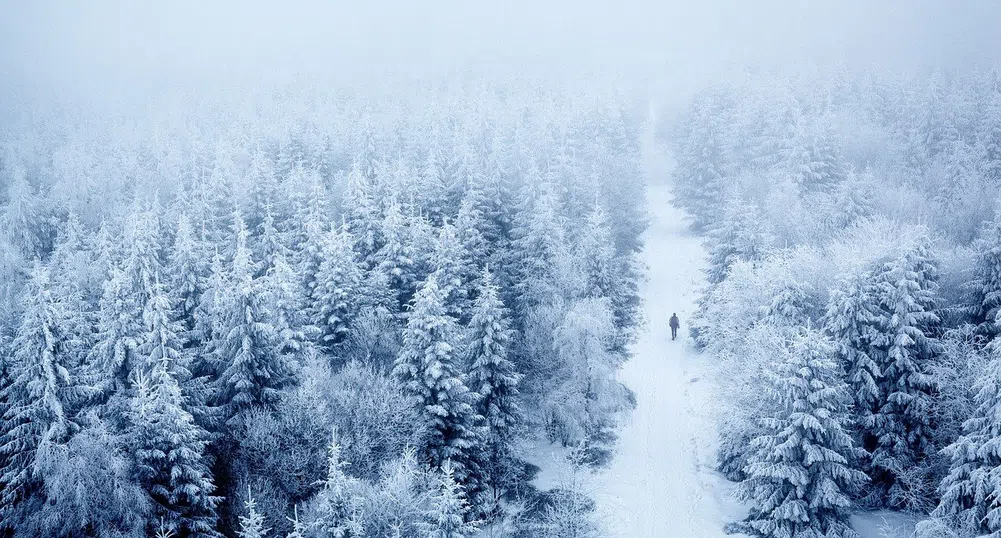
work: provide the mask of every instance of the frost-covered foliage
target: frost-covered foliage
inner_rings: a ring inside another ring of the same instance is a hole
[[[629,398],[614,379],[638,324],[637,254],[645,225],[636,120],[619,96],[537,86],[465,82],[407,89],[407,96],[329,88],[291,95],[248,92],[245,113],[229,114],[234,101],[191,96],[178,116],[143,108],[154,130],[130,116],[39,106],[38,117],[9,118],[0,156],[0,534],[81,536],[323,534],[370,536],[468,535],[477,520],[505,520],[513,492],[526,490],[518,448],[526,438],[546,437],[569,444],[607,434]],[[349,503],[331,492],[330,431],[337,429],[338,474],[353,492]],[[313,525],[325,509],[330,523]]]
[[[751,453],[743,470],[746,476],[739,486],[739,497],[751,504],[751,513],[744,521],[729,525],[727,531],[765,537],[856,537],[846,522],[852,494],[867,479],[866,474],[852,467],[860,453],[847,430],[849,398],[846,385],[839,375],[832,346],[817,332],[805,332],[793,337],[774,370],[768,373],[771,397],[777,402],[775,415],[761,419],[762,433],[751,441]]]
[[[676,201],[688,211],[693,228],[705,234],[709,256],[708,282],[691,325],[695,342],[716,366],[728,394],[718,468],[733,480],[754,480],[747,470],[756,456],[747,443],[768,434],[759,420],[782,410],[758,397],[792,333],[805,329],[822,331],[832,343],[837,362],[830,374],[843,382],[851,401],[842,426],[862,456],[846,462],[852,472],[865,472],[872,481],[846,493],[851,502],[871,508],[893,507],[927,513],[938,506],[923,532],[966,537],[986,532],[993,501],[983,483],[971,484],[974,469],[991,466],[988,453],[974,448],[985,408],[990,405],[988,363],[997,333],[999,227],[996,209],[998,156],[994,150],[1000,93],[997,72],[936,74],[918,79],[807,77],[774,82],[756,76],[699,93],[674,128]],[[771,530],[782,517],[764,514],[760,523]]]

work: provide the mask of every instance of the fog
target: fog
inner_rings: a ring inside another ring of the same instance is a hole
[[[379,0],[372,2],[315,1],[253,2],[181,2],[77,1],[4,2],[0,19],[0,66],[8,83],[25,83],[34,90],[56,88],[78,92],[129,94],[129,89],[151,90],[183,83],[286,82],[297,77],[331,79],[349,85],[366,82],[383,83],[390,77],[420,77],[432,81],[457,71],[495,78],[526,75],[608,77],[669,93],[683,92],[747,69],[873,69],[970,68],[997,58],[1001,49],[996,29],[1001,25],[1001,4],[985,1],[955,3],[942,1],[824,2],[715,0],[711,2],[596,1],[412,2]]]

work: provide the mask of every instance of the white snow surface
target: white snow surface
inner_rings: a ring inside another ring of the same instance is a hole
[[[685,324],[696,311],[695,302],[704,283],[705,254],[700,238],[687,231],[684,214],[672,204],[667,179],[671,164],[664,152],[645,150],[650,222],[641,259],[646,266],[647,280],[640,285],[645,319],[630,359],[620,371],[619,380],[636,394],[637,408],[625,416],[613,459],[607,468],[598,470],[587,479],[587,494],[595,499],[602,528],[611,538],[717,538],[725,536],[723,526],[746,516],[747,509],[731,497],[735,485],[713,470],[719,431],[715,417],[725,412],[725,391],[710,379],[723,379],[693,347]],[[542,468],[534,483],[542,490],[560,486],[571,473],[564,459],[569,449],[543,441],[526,448],[525,457]],[[906,537],[913,533],[914,517],[886,511],[854,514],[852,524],[863,538]],[[676,341],[671,340],[668,320],[676,311],[682,326]]]
[[[722,537],[725,523],[742,518],[746,512],[729,498],[732,485],[712,470],[718,429],[713,418],[719,398],[713,396],[702,357],[692,347],[685,324],[696,311],[695,301],[703,282],[704,253],[700,239],[687,231],[683,214],[671,204],[669,190],[664,181],[669,167],[659,152],[647,152],[648,193],[650,222],[641,259],[647,265],[647,280],[641,285],[645,322],[630,359],[620,372],[620,380],[636,394],[637,405],[621,429],[615,456],[607,469],[597,471],[592,488],[605,529],[614,537],[644,538],[687,537]],[[682,321],[677,340],[672,342],[668,322],[674,311]]]

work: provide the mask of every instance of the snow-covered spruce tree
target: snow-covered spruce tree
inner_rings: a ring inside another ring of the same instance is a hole
[[[130,400],[129,413],[128,448],[133,458],[140,483],[155,503],[157,515],[169,528],[182,535],[221,536],[216,529],[217,518],[216,507],[221,499],[212,495],[215,487],[206,457],[207,433],[195,423],[193,416],[185,408],[185,402],[177,378],[186,375],[181,366],[181,342],[178,336],[179,324],[172,321],[170,303],[166,294],[157,286],[144,311],[145,337],[140,351],[146,360],[135,375],[136,389]]]
[[[236,535],[240,538],[265,538],[270,530],[266,525],[264,515],[258,511],[256,502],[253,497],[252,492],[248,491],[248,496],[244,503],[244,507],[246,514],[240,516],[240,529]]]
[[[270,404],[277,400],[280,388],[292,381],[293,369],[288,356],[280,352],[279,334],[274,324],[273,305],[266,304],[267,295],[261,288],[261,283],[252,277],[253,267],[250,251],[246,243],[248,232],[244,229],[239,232],[232,272],[228,284],[227,297],[218,347],[218,359],[223,365],[218,380],[218,398],[230,423],[240,423],[243,413],[255,405]]]
[[[770,396],[776,400],[780,410],[775,416],[761,419],[766,432],[752,441],[753,452],[745,469],[747,476],[738,487],[740,498],[751,504],[750,514],[744,521],[727,525],[727,532],[779,538],[822,537],[856,537],[847,520],[853,492],[866,481],[867,476],[853,466],[860,451],[845,430],[850,399],[835,362],[833,347],[818,332],[804,331],[793,338],[787,360],[771,373]]]
[[[275,224],[275,219],[269,206],[264,209],[265,213],[252,242],[254,248],[252,249],[254,258],[257,262],[257,269],[254,277],[264,276],[270,268],[274,267],[276,258],[282,256],[288,261],[291,257],[291,252],[285,245],[282,237]]]
[[[360,538],[365,535],[360,512],[362,499],[358,495],[358,481],[345,473],[344,468],[349,464],[341,460],[341,448],[338,442],[335,430],[328,449],[327,477],[323,483],[323,488],[316,496],[313,517],[307,526],[311,535],[344,538]]]
[[[440,228],[434,250],[431,256],[431,268],[434,272],[445,302],[446,312],[457,319],[469,310],[469,300],[472,295],[473,281],[476,275],[472,261],[459,242],[456,233],[456,228],[446,220]]]
[[[513,343],[506,312],[489,270],[484,270],[469,323],[468,372],[467,377],[470,388],[479,395],[474,408],[477,414],[484,418],[485,426],[483,443],[487,457],[484,463],[487,485],[492,496],[490,510],[496,509],[512,474],[513,444],[516,438],[516,431],[524,418],[518,402],[518,384],[522,378],[508,356]]]
[[[686,127],[675,175],[675,197],[693,218],[691,225],[695,230],[703,230],[721,218],[720,209],[726,193],[728,172],[728,149],[721,123],[721,98],[714,91],[700,100],[688,114]]]
[[[962,536],[1001,536],[1001,484],[998,480],[997,470],[1001,465],[1001,348],[996,340],[991,346],[991,361],[974,386],[977,406],[972,417],[963,423],[963,434],[945,449],[951,460],[950,470],[939,486],[940,502],[931,515],[941,520]]]
[[[0,479],[0,520],[14,521],[30,512],[30,499],[37,493],[43,477],[36,474],[36,456],[43,445],[64,442],[76,428],[71,412],[88,393],[79,384],[74,371],[75,365],[66,362],[65,346],[67,339],[57,324],[64,318],[63,307],[53,296],[47,267],[36,262],[24,291],[24,311],[14,338],[10,345],[11,355],[7,373],[8,381],[0,393],[3,411],[0,432]]]
[[[128,386],[128,375],[142,361],[138,357],[138,347],[142,337],[141,308],[136,303],[137,297],[131,293],[127,284],[124,272],[113,266],[105,283],[98,311],[95,344],[91,351],[89,362],[102,372],[102,388],[107,392],[119,390]]]
[[[711,285],[720,283],[726,278],[732,265],[737,261],[754,262],[764,258],[769,250],[772,239],[763,222],[758,207],[736,200],[729,200],[720,218],[713,223],[709,231],[708,267],[706,271],[708,281]]]
[[[313,299],[316,321],[319,331],[320,345],[332,350],[342,345],[348,337],[352,320],[357,315],[359,306],[357,294],[363,277],[352,247],[354,241],[347,229],[342,227],[331,232],[325,244],[323,257],[317,277],[316,295]]]
[[[554,278],[556,259],[566,252],[567,246],[564,227],[559,215],[559,201],[553,185],[546,183],[541,186],[541,194],[536,198],[523,201],[524,205],[517,215],[517,236],[514,247],[516,254],[515,266],[513,270],[516,281],[518,316],[523,318],[535,307],[549,300],[558,292]],[[525,197],[530,195],[523,193]]]
[[[437,490],[433,495],[420,527],[422,538],[470,538],[476,534],[479,528],[479,522],[469,520],[470,507],[462,484],[456,481],[453,465],[450,461],[446,461],[442,466],[439,473]]]
[[[988,224],[975,245],[976,255],[974,266],[974,276],[967,286],[971,294],[968,314],[972,322],[978,326],[978,332],[989,339],[995,337],[1001,330],[996,323],[997,314],[1001,306],[1001,207],[995,213],[993,220]]]
[[[384,242],[381,248],[374,256],[377,261],[377,269],[388,277],[391,288],[397,296],[398,306],[397,310],[402,310],[402,306],[409,303],[415,292],[415,255],[408,240],[408,219],[403,213],[400,204],[394,201],[389,204],[385,216],[380,225],[380,229]]]
[[[346,216],[346,223],[355,241],[354,248],[366,269],[372,269],[375,265],[374,255],[382,245],[380,219],[378,208],[372,196],[373,187],[369,178],[362,171],[360,161],[355,160],[347,179],[348,183],[344,203],[344,212]]]
[[[876,447],[872,450],[870,475],[875,486],[885,488],[887,501],[892,505],[913,505],[921,497],[925,484],[910,484],[901,479],[905,473],[934,451],[932,440],[931,394],[934,388],[933,381],[928,374],[928,361],[933,357],[935,342],[925,334],[939,322],[936,313],[937,267],[924,246],[920,245],[899,258],[885,264],[875,276],[876,291],[882,314],[876,343],[880,350],[878,355],[884,362],[879,365],[882,375],[879,382],[880,398],[877,409],[864,426],[876,440]]]
[[[317,276],[322,262],[324,245],[328,235],[326,197],[324,190],[317,177],[311,176],[306,179],[308,190],[308,199],[298,203],[292,221],[288,243],[294,254],[292,260],[303,286],[306,297],[314,297],[318,286]]]
[[[469,391],[461,374],[459,352],[456,348],[459,336],[455,320],[445,312],[444,297],[433,274],[417,294],[404,332],[403,345],[394,365],[393,374],[419,411],[428,430],[426,444],[421,449],[420,454],[433,468],[438,469],[449,459],[453,462],[456,479],[474,491],[478,489],[477,483],[482,477],[478,456],[482,448],[478,423],[482,420],[474,411],[475,395]]]
[[[261,285],[265,301],[270,307],[273,322],[278,338],[278,352],[284,355],[295,364],[303,364],[317,332],[317,328],[310,323],[305,307],[306,302],[302,296],[302,288],[295,275],[294,269],[282,252],[276,253],[266,274],[261,277]]]
[[[177,318],[183,325],[185,339],[197,341],[193,332],[195,328],[195,314],[203,292],[208,271],[208,264],[204,257],[201,247],[196,241],[189,218],[184,213],[178,217],[177,227],[170,259],[166,272],[166,281],[171,302],[177,310]]]
[[[78,365],[84,362],[94,343],[94,314],[88,301],[88,284],[90,267],[90,253],[87,249],[83,231],[76,215],[71,213],[61,231],[48,264],[51,280],[51,291],[56,301],[62,305],[61,310],[64,317],[56,322],[65,336],[64,349],[66,364]]]
[[[866,273],[846,282],[843,288],[835,291],[830,300],[824,320],[825,330],[833,341],[842,367],[846,373],[846,379],[853,397],[855,419],[858,425],[872,424],[872,414],[877,411],[882,395],[879,385],[882,375],[883,351],[876,345],[880,338],[879,323],[882,313],[871,274]],[[876,439],[863,439],[862,432],[858,432],[863,445],[873,446]]]

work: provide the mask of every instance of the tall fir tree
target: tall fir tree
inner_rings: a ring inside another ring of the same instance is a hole
[[[475,535],[479,529],[479,522],[469,520],[470,506],[466,498],[463,486],[456,480],[451,462],[445,462],[439,473],[437,489],[431,498],[430,505],[425,514],[420,529],[424,538],[470,538]]]
[[[359,309],[358,294],[363,276],[352,249],[353,239],[345,226],[331,232],[325,244],[323,258],[317,278],[318,283],[313,300],[316,324],[319,328],[320,345],[332,350],[344,343],[350,333],[350,326]]]
[[[996,340],[991,346],[991,360],[974,385],[976,407],[973,415],[963,423],[962,435],[946,448],[945,452],[951,459],[950,470],[939,486],[941,497],[938,505],[931,515],[944,521],[961,536],[1001,536],[1001,479],[996,470],[1001,467],[1001,346]]]
[[[455,320],[445,311],[443,294],[433,274],[417,293],[404,333],[403,346],[395,362],[393,373],[407,395],[412,399],[428,429],[427,439],[422,449],[422,455],[434,469],[439,469],[449,459],[455,464],[455,476],[463,484],[475,483],[480,477],[478,453],[482,448],[478,423],[481,419],[474,411],[475,395],[469,391],[460,372],[457,346],[458,330]]]
[[[37,474],[36,457],[45,446],[62,443],[78,428],[72,414],[91,392],[80,384],[75,365],[68,362],[68,339],[58,324],[65,317],[64,306],[53,296],[48,269],[37,261],[24,291],[24,311],[13,340],[10,344],[11,360],[6,373],[8,378],[0,393],[0,402],[4,403],[0,432],[0,484],[4,485],[0,497],[0,519],[27,516],[23,510],[30,510],[30,501],[37,492],[43,478]]]
[[[816,332],[804,332],[794,338],[786,358],[771,375],[770,395],[779,406],[775,416],[761,419],[766,432],[752,441],[753,452],[745,469],[747,476],[739,485],[739,497],[751,504],[750,514],[742,522],[730,524],[726,531],[770,538],[817,537],[840,537],[853,538],[858,536],[848,524],[851,496],[868,478],[854,466],[860,452],[845,429],[850,401],[846,386],[840,378],[832,346]]]
[[[914,488],[899,479],[907,469],[922,461],[934,451],[931,410],[934,385],[928,371],[928,364],[934,354],[934,341],[927,335],[939,321],[936,313],[937,267],[924,245],[920,244],[904,255],[884,265],[875,277],[878,300],[881,307],[881,316],[876,344],[881,351],[878,355],[884,362],[879,365],[883,376],[879,383],[880,397],[877,409],[865,426],[876,439],[876,446],[872,453],[870,475],[877,486],[885,487],[890,504],[899,505],[909,499]]]
[[[524,418],[519,402],[518,385],[523,376],[519,374],[508,356],[514,340],[505,309],[489,270],[484,270],[473,307],[469,324],[468,365],[468,385],[478,396],[474,409],[477,414],[483,417],[485,425],[483,443],[486,457],[483,465],[492,505],[486,510],[492,512],[500,508],[500,499],[512,479],[514,454],[513,447]]]
[[[361,538],[364,534],[361,518],[361,499],[358,494],[359,485],[357,480],[347,475],[344,470],[347,465],[341,458],[341,450],[335,431],[328,446],[328,456],[327,475],[322,489],[317,495],[314,518],[309,525],[310,531],[318,536],[335,536],[341,538]]]
[[[216,529],[217,519],[216,508],[221,499],[212,495],[215,489],[209,464],[206,460],[207,433],[195,423],[194,418],[186,409],[178,377],[188,377],[183,365],[180,324],[172,320],[172,310],[168,296],[157,284],[144,310],[145,337],[140,350],[146,361],[135,374],[136,390],[130,401],[129,414],[128,446],[133,456],[141,484],[156,504],[158,514],[167,527],[181,535],[221,536]]]
[[[287,356],[281,353],[279,336],[274,323],[274,312],[269,311],[260,282],[253,278],[253,264],[247,242],[247,230],[239,230],[235,256],[226,294],[226,301],[218,347],[218,358],[222,367],[218,380],[218,397],[224,409],[225,415],[230,423],[239,423],[246,411],[257,405],[272,404],[278,400],[278,390],[292,381],[293,368]]]

